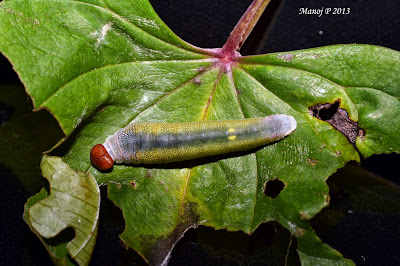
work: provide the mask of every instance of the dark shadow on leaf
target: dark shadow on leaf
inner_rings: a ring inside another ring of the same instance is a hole
[[[122,212],[107,196],[107,186],[100,186],[101,200],[101,204],[99,220],[99,226],[96,243],[91,262],[91,265],[113,265],[117,264],[122,265],[147,265],[145,261],[141,258],[139,254],[133,250],[125,247],[119,237],[120,234],[124,231],[125,223]]]
[[[291,234],[279,224],[276,222],[269,222],[260,225],[251,236],[241,231],[235,232],[229,232],[225,230],[215,230],[211,228],[201,226],[195,229],[188,230],[182,240],[178,242],[172,253],[172,257],[169,265],[194,265],[200,261],[206,265],[285,265],[285,261],[289,245],[290,246],[287,261],[287,265],[299,265],[300,263],[296,250],[297,244],[296,239],[290,244]],[[189,249],[190,255],[187,254]]]
[[[32,110],[32,102],[21,85],[2,85],[0,88],[0,137],[0,162],[11,170],[15,176],[28,191],[32,193],[36,193],[40,190],[41,184],[41,173],[39,167],[43,152],[51,148],[63,135],[56,120],[45,110],[41,110],[34,112]]]
[[[185,204],[181,218],[183,222],[179,224],[171,234],[166,237],[161,237],[157,239],[152,239],[152,237],[148,237],[148,239],[146,242],[155,244],[151,245],[151,249],[146,250],[147,254],[142,254],[147,258],[149,258],[149,265],[164,265],[169,262],[171,250],[181,239],[184,236],[185,232],[191,228],[196,228],[198,220],[198,215],[193,212],[195,208],[190,202],[189,204]],[[142,237],[142,239],[146,239],[147,237]]]
[[[400,258],[397,254],[398,246],[398,242],[400,241],[398,225],[400,221],[400,187],[358,166],[348,164],[345,168],[341,169],[327,180],[330,190],[330,206],[324,209],[311,220],[312,227],[323,242],[328,244],[332,247],[340,250],[344,257],[352,259],[357,265],[362,264],[377,265],[383,262],[387,265],[398,265]],[[384,262],[381,258],[385,258]]]
[[[67,243],[71,241],[75,236],[75,231],[72,227],[68,227],[62,231],[57,235],[51,238],[47,239],[45,239],[43,238],[47,245],[52,246],[59,246],[63,244],[63,243]]]
[[[89,124],[94,122],[94,118],[93,116],[89,116],[89,117],[83,120],[73,131],[70,136],[68,136],[66,140],[59,146],[51,152],[51,155],[55,156],[62,157],[67,154],[72,145],[73,145],[79,136],[80,132]],[[94,112],[94,114],[96,114],[101,111],[108,106],[105,102],[104,104],[98,106]],[[89,152],[88,155],[88,160],[90,160],[89,157]]]

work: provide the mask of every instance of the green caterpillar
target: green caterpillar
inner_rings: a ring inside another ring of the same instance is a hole
[[[192,159],[238,151],[244,151],[271,143],[284,138],[295,130],[297,125],[295,120],[292,116],[279,114],[260,118],[253,118],[238,120],[233,120],[175,123],[149,123],[131,124],[117,131],[106,139],[104,143],[95,145],[92,149],[90,155],[92,164],[100,170],[109,170],[114,163],[135,164],[157,164],[184,161]]]

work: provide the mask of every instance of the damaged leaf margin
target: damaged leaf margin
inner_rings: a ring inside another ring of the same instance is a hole
[[[358,127],[358,123],[350,119],[348,114],[345,109],[339,108],[340,104],[340,99],[332,104],[326,103],[328,104],[322,104],[310,107],[309,110],[311,115],[323,121],[325,121],[332,125],[333,127],[341,133],[348,139],[350,143],[355,144],[357,136],[364,138],[364,130]]]
[[[100,192],[96,181],[92,175],[76,171],[71,168],[58,157],[44,155],[41,164],[42,173],[49,183],[49,192],[45,189],[29,199],[25,207],[24,218],[34,233],[36,233],[47,249],[54,263],[59,264],[66,265],[70,258],[74,260],[80,265],[88,265],[92,254],[97,234],[100,203]],[[74,234],[65,229],[70,228],[74,229]]]
[[[400,76],[397,72],[400,68],[400,52],[391,49],[372,45],[353,44],[349,45],[335,45],[296,51],[244,57],[241,60],[245,69],[251,73],[251,69],[247,65],[278,67],[291,69],[295,72],[300,71],[307,75],[319,77],[321,81],[327,80],[335,90],[327,91],[318,84],[309,84],[310,96],[299,100],[298,88],[293,88],[293,91],[289,92],[294,100],[291,105],[299,111],[309,113],[311,117],[324,121],[340,132],[353,146],[362,157],[366,158],[374,154],[400,152],[400,141],[395,136],[400,136],[400,124],[398,120],[400,116]],[[320,117],[319,112],[323,109],[332,117]],[[292,78],[296,80],[300,78],[293,75]],[[263,80],[260,78],[255,75],[258,80]]]

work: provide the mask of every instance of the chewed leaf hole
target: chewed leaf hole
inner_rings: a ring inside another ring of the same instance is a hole
[[[313,106],[309,108],[309,113],[313,116],[320,120],[325,121],[332,125],[332,126],[346,137],[350,142],[350,143],[355,144],[356,139],[358,135],[364,137],[365,132],[358,127],[358,123],[350,119],[348,114],[345,109],[339,108],[340,104],[340,99],[339,99],[333,103],[321,104]]]
[[[132,180],[132,181],[129,182],[130,186],[134,188],[138,187],[137,186],[137,183],[136,182]]]
[[[285,185],[283,182],[276,178],[277,179],[270,180],[265,183],[264,187],[264,191],[265,195],[273,199],[277,197],[283,189],[284,189]]]
[[[52,246],[56,246],[61,244],[62,243],[73,241],[71,240],[74,239],[75,235],[75,230],[71,227],[67,227],[67,228],[61,231],[60,233],[53,237],[48,239],[46,239],[46,243],[51,245]]]
[[[326,121],[331,120],[338,111],[340,103],[340,101],[339,100],[331,104],[324,104],[311,107],[310,110],[311,111],[313,116],[324,121]]]

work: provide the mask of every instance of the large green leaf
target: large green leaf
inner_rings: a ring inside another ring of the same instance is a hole
[[[93,174],[99,184],[108,183],[110,199],[123,210],[126,226],[121,237],[126,244],[136,250],[148,261],[155,264],[166,261],[173,246],[187,228],[198,225],[206,225],[217,229],[240,230],[250,234],[263,222],[276,220],[298,238],[298,249],[302,263],[349,263],[340,254],[320,242],[307,221],[329,203],[328,187],[325,182],[330,175],[351,160],[359,161],[360,155],[366,157],[374,153],[400,152],[399,134],[400,56],[398,52],[381,47],[362,45],[332,46],[292,52],[237,58],[231,69],[219,58],[218,50],[201,50],[180,40],[165,26],[146,0],[104,1],[68,1],[64,0],[42,1],[9,0],[0,4],[0,49],[10,59],[33,99],[35,108],[46,108],[57,118],[68,139],[57,152],[71,168]],[[89,156],[91,147],[131,122],[173,122],[235,119],[264,116],[278,113],[290,114],[296,118],[298,128],[292,135],[281,141],[263,148],[254,153],[241,153],[234,157],[226,156],[151,168],[122,165],[114,166],[111,172],[100,172],[91,166]],[[323,121],[310,114],[310,108],[323,104],[332,104],[340,100],[339,108],[347,111],[347,122],[355,121],[362,130],[353,144],[328,121]],[[263,191],[270,180],[281,180],[285,188],[274,198],[267,196]]]

